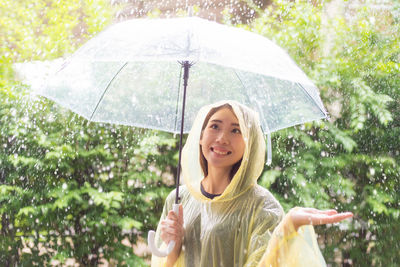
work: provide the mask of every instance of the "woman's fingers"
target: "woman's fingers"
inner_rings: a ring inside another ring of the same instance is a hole
[[[179,214],[178,219],[182,226],[183,224],[183,207],[181,203],[179,206]]]
[[[354,215],[350,212],[343,212],[345,213],[326,214],[317,215],[311,216],[311,221],[313,225],[327,224],[336,223],[348,218],[352,217]]]
[[[176,242],[180,240],[182,235],[179,230],[168,225],[162,225],[161,228],[161,238],[165,243],[169,243],[171,240],[175,240]]]
[[[180,235],[179,236],[179,231],[178,231],[175,229],[171,227],[165,226],[163,228],[163,234],[166,236],[170,236],[179,237]]]
[[[335,210],[320,210],[312,208],[296,208],[290,211],[290,215],[295,229],[303,225],[316,225],[336,223],[353,216],[352,212],[347,212],[339,213]]]
[[[167,219],[161,222],[161,224],[162,226],[171,228],[176,230],[180,230],[182,228],[182,224],[179,221]]]
[[[165,220],[161,221],[160,225],[161,227],[161,238],[165,243],[169,243],[171,240],[175,240],[176,242],[180,242],[182,239],[184,235],[183,220],[183,209],[181,204],[179,207],[179,213],[178,215],[174,212],[172,210],[168,212],[167,216]]]
[[[329,214],[327,215],[337,214],[337,211],[333,209],[325,210],[321,210],[313,208],[297,208],[300,209],[305,212],[307,212],[313,214]]]
[[[177,215],[174,211],[170,210],[168,213],[167,218],[170,218],[168,219],[179,221],[183,226],[183,209],[182,205],[179,205],[179,214]]]
[[[339,222],[345,219],[350,218],[354,215],[350,212],[345,212],[343,213],[339,213],[328,217],[326,224],[327,223],[334,223]]]
[[[167,219],[163,221],[162,220],[161,224],[164,228],[168,228],[167,227],[175,229],[176,228],[178,228],[178,224],[177,222],[172,220]]]
[[[338,213],[336,210],[332,209],[328,210],[320,210],[321,213],[329,215],[333,215]]]
[[[174,211],[170,210],[172,211],[169,211],[167,217],[168,219],[178,221],[179,219],[179,218]]]

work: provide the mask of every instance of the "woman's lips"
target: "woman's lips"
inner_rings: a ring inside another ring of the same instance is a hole
[[[223,148],[213,147],[211,147],[211,151],[217,154],[218,155],[222,155],[222,156],[226,155],[230,155],[232,152]]]

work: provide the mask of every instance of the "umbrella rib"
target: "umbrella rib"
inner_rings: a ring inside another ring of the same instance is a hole
[[[236,76],[240,82],[242,86],[245,90],[247,90],[246,86],[245,86],[240,77],[234,68],[233,71]],[[251,103],[250,99],[247,94],[244,94],[247,99],[248,103]]]
[[[257,101],[257,105],[259,109],[259,115],[260,115],[263,122],[267,128],[267,165],[270,165],[272,161],[272,149],[271,134],[267,121],[266,121],[263,113],[259,103]],[[235,75],[236,75],[243,87],[247,90],[246,86],[245,86],[236,70],[234,70]],[[252,103],[250,100],[250,99],[246,93],[245,95],[250,103]],[[264,130],[261,122],[260,126],[263,132],[264,132]]]
[[[177,133],[177,123],[179,103],[180,93],[180,89],[182,74],[182,69],[183,69],[181,66],[180,70],[178,86],[178,92],[176,106],[175,120],[174,125],[174,129]]]
[[[298,85],[305,93],[312,101],[312,102],[316,103],[321,112],[325,115],[325,118],[329,118],[329,116],[327,112],[327,110],[326,112],[323,108],[322,109],[320,105],[309,93],[301,84],[297,82],[296,85]]]
[[[237,70],[233,70],[236,76],[242,85],[242,86],[246,91],[247,89],[247,88],[242,81],[239,75],[236,71]],[[264,122],[268,129],[267,130],[268,134],[270,132],[267,122],[265,120],[263,113],[262,114],[260,109],[259,115],[262,117],[263,122]],[[247,99],[247,100],[249,104],[253,104],[248,95],[246,94],[244,94]],[[264,130],[262,126],[262,124],[260,125],[264,133]]]
[[[96,105],[96,106],[91,115],[89,120],[92,120],[94,115],[96,112],[100,104],[104,97],[104,96],[108,90],[111,84],[121,71],[128,63],[129,62],[125,62],[124,64],[117,72],[109,82],[107,85],[107,86],[103,92],[99,100]]]

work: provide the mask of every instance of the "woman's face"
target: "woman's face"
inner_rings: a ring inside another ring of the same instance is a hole
[[[238,120],[234,113],[228,108],[224,108],[219,110],[211,116],[202,134],[200,141],[201,149],[204,156],[208,163],[208,168],[212,167],[217,168],[230,168],[242,158],[245,150],[245,143],[240,128]]]

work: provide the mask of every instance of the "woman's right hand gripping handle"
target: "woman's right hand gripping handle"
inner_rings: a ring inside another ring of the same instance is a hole
[[[155,234],[153,230],[148,233],[149,246],[152,252],[155,256],[162,257],[168,256],[167,261],[173,264],[179,256],[181,250],[183,239],[184,234],[183,219],[183,210],[182,205],[174,204],[173,206],[173,210],[169,211],[166,218],[160,222],[160,234],[161,238],[165,244],[168,244],[166,251],[160,251],[155,245],[154,238]]]

